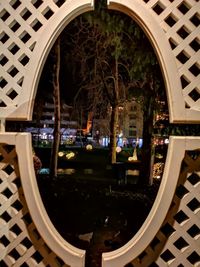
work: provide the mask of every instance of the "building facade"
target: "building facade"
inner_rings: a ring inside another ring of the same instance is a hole
[[[116,126],[117,128],[117,140],[119,146],[124,146],[131,145],[131,146],[136,143],[139,139],[142,139],[143,133],[143,113],[140,104],[135,101],[126,101],[123,106],[119,106],[118,109],[118,122]],[[92,122],[92,133],[94,140],[97,132],[98,133],[101,140],[101,144],[106,147],[109,143],[110,129],[110,111],[108,111],[108,114],[106,118],[100,119],[93,119]]]
[[[143,133],[143,114],[142,109],[140,104],[134,101],[128,101],[124,106],[124,107],[121,112],[122,113],[121,116],[119,114],[119,125],[123,125],[122,130],[124,134],[124,136],[128,138],[129,139],[142,139]]]

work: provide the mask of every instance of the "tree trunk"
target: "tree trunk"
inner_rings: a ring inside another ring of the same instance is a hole
[[[148,183],[150,182],[151,162],[151,154],[152,142],[153,122],[153,110],[151,102],[151,98],[150,96],[147,102],[149,103],[147,104],[146,105],[146,110],[144,111],[143,122],[143,136],[142,155],[142,165],[140,175],[141,175],[141,179],[144,183]]]
[[[118,116],[118,106],[114,106],[116,107],[112,107],[111,119],[110,124],[110,146],[111,160],[111,164],[116,163],[116,148],[117,136],[117,132]]]
[[[113,100],[111,116],[110,127],[110,142],[111,158],[111,162],[112,164],[116,163],[116,153],[117,135],[118,117],[118,112],[119,94],[119,89],[118,64],[118,60],[119,59],[115,58],[115,64],[113,70],[114,75],[114,79],[113,98],[114,98]]]
[[[59,82],[60,62],[60,40],[59,37],[54,45],[54,55],[53,74],[53,88],[54,108],[54,124],[53,141],[51,155],[50,171],[50,175],[53,177],[57,176],[57,172],[58,156],[60,140],[60,89]]]

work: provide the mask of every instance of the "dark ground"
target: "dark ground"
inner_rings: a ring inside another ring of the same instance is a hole
[[[76,154],[73,159],[67,160],[65,156],[58,159],[58,166],[60,173],[57,178],[53,178],[48,175],[38,175],[38,184],[44,204],[51,220],[55,227],[65,240],[77,247],[86,250],[86,267],[101,267],[101,256],[103,252],[112,251],[122,246],[134,236],[143,223],[149,213],[157,193],[159,185],[155,184],[151,186],[144,185],[142,177],[126,177],[124,167],[127,162],[129,156],[133,153],[132,149],[126,149],[117,156],[118,164],[111,166],[109,163],[109,153],[108,149],[96,148],[91,151],[87,151],[83,148],[77,147],[62,148],[65,153],[72,151]],[[36,153],[42,161],[43,167],[48,168],[50,161],[50,148],[39,148],[35,149]],[[90,237],[87,242],[84,237]],[[69,173],[70,169],[73,172]]]
[[[139,186],[135,184],[123,184],[119,185],[116,180],[110,178],[106,180],[95,179],[91,179],[91,175],[83,175],[82,179],[78,179],[73,175],[61,175],[56,178],[52,178],[47,175],[40,175],[38,178],[38,183],[42,198],[48,214],[54,225],[58,231],[68,242],[77,247],[86,250],[86,267],[101,267],[101,253],[114,250],[122,246],[133,237],[140,227],[149,213],[155,198],[159,185],[155,184],[152,186]],[[88,241],[81,240],[79,235],[82,235],[92,233],[92,238]]]

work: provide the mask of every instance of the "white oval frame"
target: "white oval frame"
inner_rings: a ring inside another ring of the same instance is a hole
[[[38,85],[43,67],[50,51],[55,41],[65,27],[75,18],[81,14],[90,11],[94,9],[94,0],[68,0],[58,11],[52,18],[49,23],[41,34],[37,42],[32,56],[26,72],[23,85],[23,89],[19,97],[19,106],[14,108],[10,108],[6,111],[10,114],[4,114],[11,118],[16,118],[19,120],[32,120],[32,116],[35,98]]]
[[[177,122],[182,120],[185,115],[184,102],[178,73],[174,57],[164,33],[159,27],[156,21],[147,11],[145,7],[137,2],[128,0],[118,1],[108,1],[108,8],[118,10],[132,17],[143,29],[152,43],[158,57],[165,81],[169,107],[170,118],[171,122]],[[172,155],[174,150],[169,148],[175,144],[171,141],[174,144],[169,146],[168,157],[166,163],[163,181],[156,200],[152,209],[148,217],[139,232],[124,246],[118,250],[110,253],[104,253],[102,256],[102,266],[108,267],[113,266],[113,267],[120,266],[131,261],[134,257],[138,256],[153,238],[163,221],[167,213],[176,187],[176,183],[180,169],[178,164],[172,168],[178,171],[174,171],[173,180],[169,180],[169,168],[172,164]],[[29,86],[30,90],[27,99],[34,99],[42,68],[49,52],[54,42],[67,24],[81,13],[91,10],[93,8],[91,1],[73,1],[68,2],[56,15],[51,23],[51,28],[47,28],[38,42],[31,61],[31,69],[29,69],[29,79],[25,81],[25,87]],[[27,113],[29,120],[32,116],[34,101],[28,102]],[[68,256],[73,255],[74,252],[71,246],[67,246]],[[183,158],[183,149],[180,149],[178,159]],[[24,190],[30,193],[31,187],[24,185]],[[22,101],[26,99],[23,91],[21,98]],[[165,192],[163,195],[163,186],[167,192],[167,201]],[[45,235],[43,231],[44,227],[41,232],[44,238],[50,234]],[[83,257],[83,252],[78,251],[80,257]],[[33,200],[26,200],[32,206]],[[30,182],[33,186],[33,175],[30,175],[32,178]],[[38,210],[42,216],[46,210],[42,212]],[[165,200],[165,206],[161,205]],[[35,195],[39,200],[39,195]],[[37,226],[41,227],[42,223]],[[30,211],[34,210],[32,207]],[[48,240],[48,245],[50,240]]]
[[[200,137],[170,137],[169,145],[165,168],[161,184],[153,206],[147,218],[142,226],[135,236],[126,244],[122,247],[112,252],[102,254],[102,267],[121,267],[130,262],[140,254],[148,245],[152,240],[158,231],[165,217],[171,203],[175,191],[179,176],[182,161],[187,150],[192,150],[199,149],[200,145]],[[24,193],[31,216],[35,225],[41,236],[49,247],[67,264],[68,264],[72,267],[84,267],[85,257],[85,251],[76,248],[64,240],[57,231],[51,222],[46,211],[40,195],[37,183],[33,166],[32,153],[32,141],[30,133],[0,133],[0,143],[15,145],[18,159],[21,180]],[[21,153],[22,147],[24,148],[23,153]],[[173,169],[173,173],[169,171]]]
[[[147,35],[153,46],[158,58],[165,82],[169,108],[169,114],[170,122],[174,123],[178,122],[183,123],[187,121],[198,121],[199,115],[198,111],[185,109],[185,104],[178,71],[174,56],[164,32],[160,27],[158,23],[149,11],[145,5],[137,1],[125,0],[108,0],[108,8],[117,10],[126,14],[133,18],[141,27]],[[24,80],[22,92],[19,97],[19,106],[12,111],[8,109],[9,114],[8,117],[16,117],[27,120],[31,120],[36,92],[41,73],[46,59],[51,48],[56,39],[69,22],[82,13],[92,10],[94,6],[93,0],[68,0],[58,12],[53,17],[50,23],[44,30],[38,40],[29,64]]]
[[[180,171],[181,162],[184,156],[185,150],[199,148],[200,138],[171,137],[162,182],[157,196],[153,206],[146,220],[138,232],[129,242],[119,249],[109,253],[103,253],[102,258],[102,267],[118,267],[123,266],[139,255],[149,244],[159,229],[167,213],[174,194]],[[5,133],[0,135],[0,141],[16,145],[17,152],[22,183],[27,203],[34,222],[37,228],[44,240],[54,252],[72,267],[83,267],[85,259],[85,251],[79,249],[72,246],[60,236],[50,221],[42,202],[33,168],[31,136],[27,134],[18,133],[14,134]],[[110,0],[108,3],[108,8],[118,10],[132,17],[142,28],[146,33],[152,43],[159,60],[166,86],[169,107],[170,119],[171,122],[182,122],[199,119],[199,112],[186,111],[178,72],[174,56],[164,33],[146,7],[138,1],[124,0]],[[29,64],[24,81],[23,88],[19,101],[19,107],[7,111],[10,117],[16,117],[31,120],[36,90],[44,63],[55,40],[67,24],[76,17],[82,13],[92,10],[94,5],[92,0],[68,0],[58,12],[53,17],[50,24],[45,29],[37,43]],[[22,145],[24,148],[24,153],[20,153]],[[170,173],[170,169],[173,169],[173,173]]]
[[[157,194],[156,198],[149,214],[142,226],[133,238],[127,243],[122,247],[112,252],[102,253],[102,267],[122,267],[136,258],[143,252],[153,239],[159,230],[165,218],[168,211],[174,195],[180,173],[181,165],[186,150],[194,150],[200,147],[200,137],[177,137],[171,136],[169,140],[169,144],[165,166],[161,184]]]

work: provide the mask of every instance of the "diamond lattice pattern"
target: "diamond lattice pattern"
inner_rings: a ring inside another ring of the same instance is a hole
[[[169,42],[174,55],[176,59],[178,69],[182,86],[185,103],[186,108],[192,108],[200,110],[200,55],[199,51],[200,45],[200,2],[191,0],[178,1],[174,1],[160,0],[158,1],[145,1],[152,10],[158,21],[160,25],[164,31]]]
[[[0,111],[7,108],[20,106],[20,94],[28,88],[24,88],[24,80],[36,45],[43,30],[50,25],[53,17],[63,6],[67,0],[51,0],[47,1],[41,0],[1,0],[0,7],[0,37],[1,45],[0,62],[1,66],[0,85]],[[154,239],[144,252],[127,266],[200,266],[200,222],[199,218],[200,206],[200,157],[198,151],[188,151],[183,162],[178,186],[169,212],[164,223]],[[0,266],[65,266],[64,262],[54,254],[44,241],[38,232],[30,216],[24,196],[21,184],[15,147],[4,144],[0,144],[0,247]],[[147,9],[155,18],[167,37],[176,61],[181,83],[186,109],[200,110],[200,55],[199,51],[200,43],[200,28],[199,24],[200,18],[200,2],[193,0],[143,0],[143,2]],[[142,0],[134,0],[141,3]]]
[[[65,4],[66,0],[51,0],[47,1],[39,0],[11,0],[9,1],[1,1],[0,19],[1,27],[0,37],[1,45],[1,51],[0,60],[2,70],[0,80],[0,109],[7,107],[16,107],[20,105],[20,95],[22,91],[28,89],[23,87],[24,78],[32,56],[34,49],[43,29],[49,26],[54,15]],[[199,12],[200,8],[200,2],[193,0],[186,0],[182,1],[178,0],[173,1],[163,0],[144,0],[145,5],[155,18],[167,37],[176,60],[185,102],[185,107],[191,109],[200,110],[200,55],[199,51],[200,43],[199,37],[200,35],[200,16]]]
[[[17,158],[14,146],[0,145],[0,230],[0,266],[5,267],[16,266],[32,266],[67,267],[67,265],[47,246],[37,230],[32,220],[25,201],[18,170]]]
[[[158,267],[167,266],[200,266],[200,222],[199,218],[200,212],[200,150],[196,151],[187,151],[184,158],[178,184],[168,215],[159,231],[151,243],[143,253],[131,263],[129,265],[130,267],[152,266]]]
[[[24,78],[33,52],[42,30],[49,22],[50,19],[53,15],[62,5],[66,1],[50,1],[34,0],[28,1],[12,0],[10,1],[1,1],[0,19],[1,31],[0,33],[1,49],[0,61],[2,70],[0,80],[0,108],[20,105],[19,101],[19,97],[23,89],[24,91],[23,84]]]

